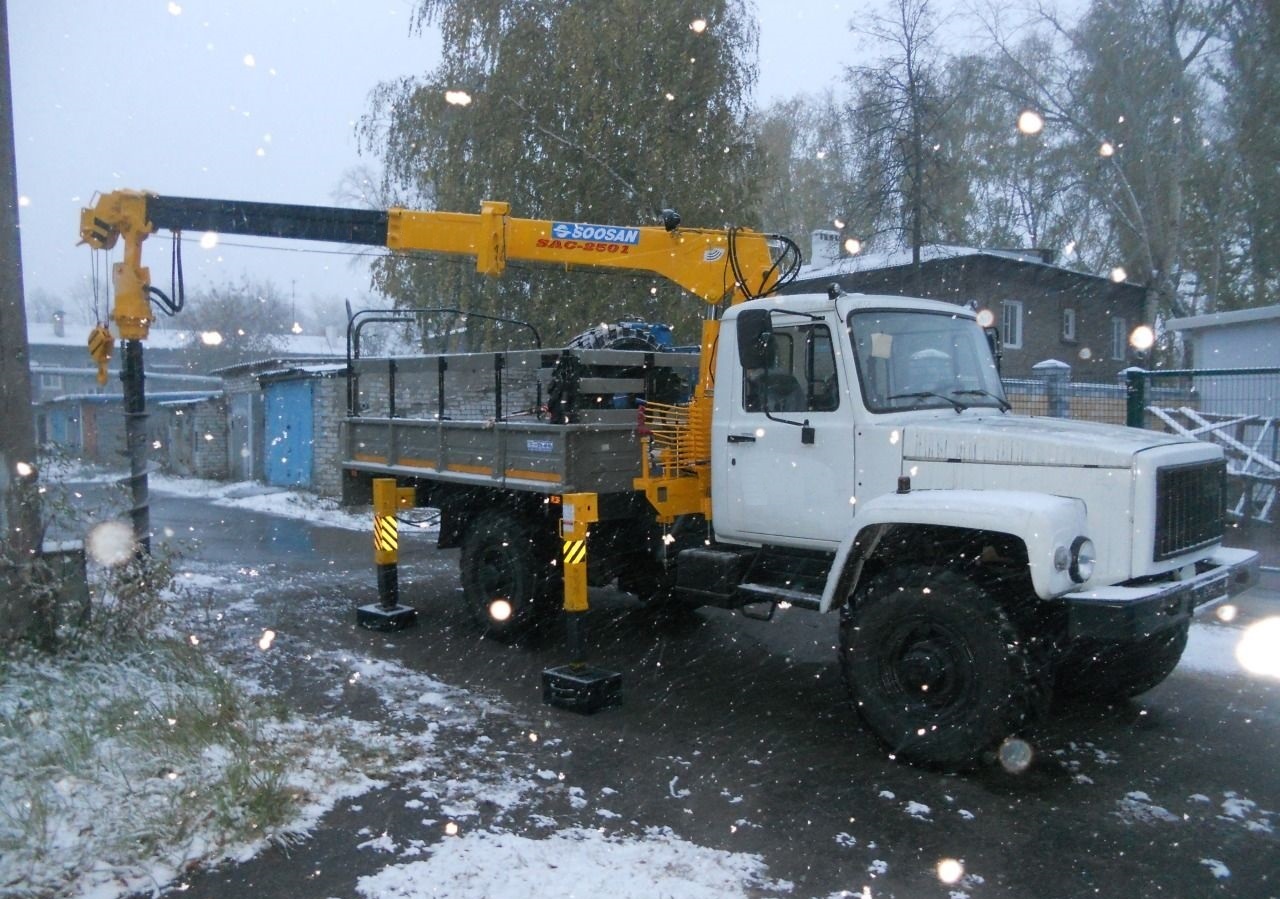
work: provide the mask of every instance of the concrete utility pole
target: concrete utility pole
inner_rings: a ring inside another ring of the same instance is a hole
[[[0,549],[0,562],[23,564],[39,553],[41,515],[32,486],[35,478],[35,438],[21,262],[15,147],[6,0],[0,0],[0,467],[0,511],[3,539]],[[0,599],[0,640],[26,624],[29,613],[22,590],[6,589]]]

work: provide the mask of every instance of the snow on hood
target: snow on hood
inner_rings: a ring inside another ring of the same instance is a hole
[[[905,426],[902,436],[904,460],[941,462],[952,461],[977,463],[1128,468],[1135,454],[1159,446],[1193,442],[1174,435],[1104,424],[1063,419],[1016,416],[994,417],[983,416],[980,420],[966,417]]]

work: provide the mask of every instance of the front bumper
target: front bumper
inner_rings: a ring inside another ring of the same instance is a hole
[[[1069,638],[1109,641],[1130,641],[1142,638],[1182,623],[1198,611],[1206,610],[1254,585],[1259,578],[1259,557],[1255,551],[1230,548],[1218,548],[1208,560],[1196,563],[1196,574],[1184,580],[1104,587],[1067,594],[1060,599],[1067,604]]]

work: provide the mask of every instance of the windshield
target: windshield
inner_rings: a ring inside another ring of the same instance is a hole
[[[922,408],[1005,407],[1005,398],[993,357],[983,331],[974,320],[966,316],[908,311],[875,310],[850,314],[849,323],[864,401],[871,412],[886,412]]]

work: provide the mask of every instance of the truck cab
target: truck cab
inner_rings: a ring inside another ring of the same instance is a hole
[[[1002,415],[1007,406],[986,337],[971,313],[950,304],[886,297],[812,295],[744,304],[727,312],[718,361],[712,443],[713,511],[717,534],[725,540],[764,541],[834,552],[846,535],[862,502],[896,489],[901,470],[900,430],[907,421],[947,420],[963,413],[973,420]]]

